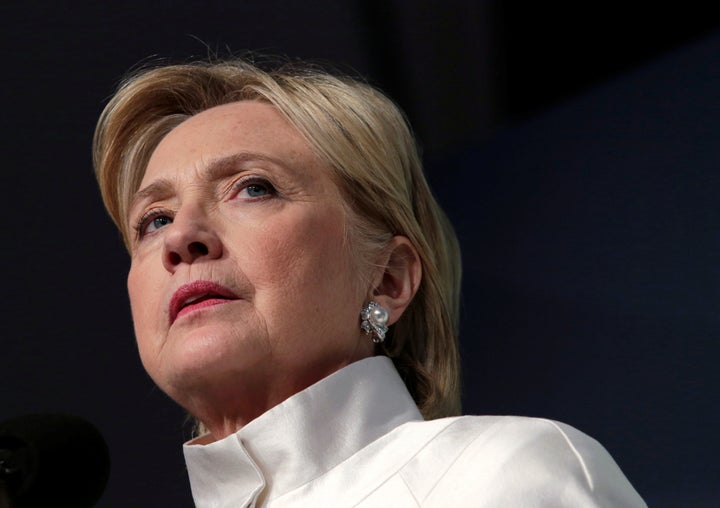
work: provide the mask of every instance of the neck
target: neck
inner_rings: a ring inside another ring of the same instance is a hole
[[[172,397],[177,401],[181,401],[184,408],[201,422],[210,434],[205,439],[207,443],[222,439],[236,432],[258,417],[295,394],[305,389],[350,363],[349,361],[343,361],[301,376],[278,376],[277,372],[270,370],[265,378],[250,380],[247,375],[242,381],[234,380],[230,383],[216,380],[190,387],[185,386],[175,391],[184,394],[182,398]]]

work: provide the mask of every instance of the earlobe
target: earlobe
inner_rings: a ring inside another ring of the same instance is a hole
[[[397,322],[417,292],[422,278],[422,264],[418,252],[408,238],[403,236],[396,236],[392,238],[379,261],[378,266],[381,270],[375,282],[373,293],[370,297],[388,311],[389,317],[386,324],[390,325]]]

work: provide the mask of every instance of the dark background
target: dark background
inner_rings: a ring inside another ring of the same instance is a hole
[[[90,146],[95,120],[122,75],[140,62],[186,59],[251,50],[326,61],[364,75],[390,93],[409,114],[423,147],[430,180],[455,223],[464,249],[463,334],[465,412],[545,416],[573,424],[603,443],[651,507],[720,506],[718,455],[719,395],[720,213],[716,204],[720,183],[720,25],[709,9],[692,3],[575,2],[571,4],[532,2],[371,0],[244,1],[127,1],[108,7],[99,2],[9,2],[0,4],[0,103],[2,172],[2,333],[0,347],[0,420],[27,413],[61,411],[83,416],[96,424],[108,440],[113,462],[110,483],[98,506],[192,506],[180,446],[190,433],[183,413],[152,384],[137,359],[125,287],[128,257],[100,202],[91,167]]]

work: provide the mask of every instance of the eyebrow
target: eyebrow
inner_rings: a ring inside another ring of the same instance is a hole
[[[129,213],[133,211],[138,204],[148,198],[152,197],[155,199],[162,199],[172,194],[174,186],[171,181],[165,178],[162,178],[145,187],[134,194],[130,202],[130,205],[127,209]]]
[[[263,154],[251,152],[240,152],[231,155],[212,160],[202,171],[203,179],[208,182],[216,181],[236,172],[239,165],[252,161],[267,161],[283,169],[287,168],[281,161]],[[162,200],[172,195],[174,188],[172,181],[166,178],[160,178],[149,185],[135,192],[128,207],[128,211],[132,211],[140,202],[150,198],[157,200]]]
[[[253,152],[240,152],[231,155],[212,160],[203,171],[203,176],[206,181],[211,182],[221,179],[236,172],[239,166],[248,162],[255,161],[264,161],[269,162],[284,169],[286,168],[283,162],[267,155]]]

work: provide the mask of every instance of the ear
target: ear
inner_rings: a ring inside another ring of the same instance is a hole
[[[403,236],[394,236],[378,260],[378,271],[373,284],[372,293],[369,297],[389,311],[388,326],[397,322],[417,292],[422,278],[422,265],[418,252],[408,238]]]

